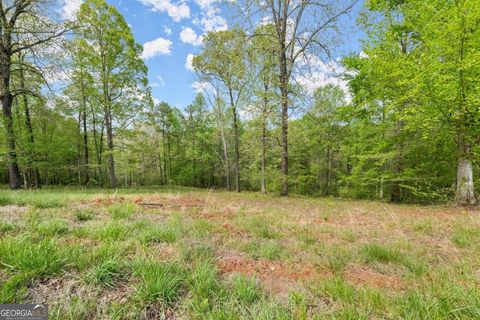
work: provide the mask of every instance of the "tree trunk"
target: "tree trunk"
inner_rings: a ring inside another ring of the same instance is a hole
[[[113,151],[114,153],[113,136],[113,130],[112,125],[111,112],[110,108],[107,108],[106,113],[106,117],[105,121],[106,125],[107,137],[108,160],[108,168],[110,187],[115,188],[116,186],[116,182],[115,167],[114,158]]]
[[[458,153],[457,176],[457,180],[456,201],[457,205],[475,205],[476,203],[475,195],[474,191],[473,174],[473,170],[472,155],[470,146],[464,137],[460,134],[458,144]]]
[[[234,137],[234,142],[235,162],[235,166],[236,188],[236,192],[240,192],[241,191],[240,182],[240,162],[239,145],[239,138],[238,125],[236,108],[233,97],[232,90],[229,90],[230,100],[233,115]]]
[[[2,105],[6,137],[7,155],[7,163],[9,175],[9,183],[11,189],[20,189],[22,184],[18,165],[13,125],[12,109],[13,101],[13,97],[10,91],[10,79],[11,55],[7,52],[1,52],[0,71],[1,80],[0,87],[0,98]],[[9,45],[7,42],[5,45]]]
[[[262,195],[267,193],[266,184],[266,175],[265,171],[266,165],[266,110],[268,102],[267,102],[265,97],[265,109],[263,113],[262,120],[262,135],[261,144],[262,142],[261,149],[261,191]]]
[[[288,74],[286,54],[285,38],[286,36],[286,21],[282,23],[282,29],[281,33],[282,37],[280,40],[280,82],[279,82],[281,94],[281,142],[282,144],[281,159],[282,187],[281,194],[283,196],[288,196],[288,162],[289,158],[288,153]]]
[[[168,185],[167,166],[167,144],[165,132],[165,128],[163,128],[162,131],[163,152],[163,172],[164,178],[163,180],[165,185]]]
[[[226,186],[228,191],[232,190],[231,189],[230,180],[230,171],[228,155],[227,143],[223,126],[223,124],[221,124],[221,136],[223,149],[224,157],[224,166],[226,181]]]
[[[90,180],[89,167],[89,160],[88,139],[87,125],[86,104],[86,98],[84,94],[85,93],[82,93],[83,97],[83,115],[82,113],[83,119],[83,137],[84,159],[84,184],[88,184],[89,180]]]

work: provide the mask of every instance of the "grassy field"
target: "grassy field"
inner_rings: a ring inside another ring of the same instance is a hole
[[[51,319],[393,319],[480,319],[480,212],[445,207],[394,205],[370,201],[354,201],[334,199],[280,198],[251,193],[238,194],[205,190],[151,188],[151,189],[107,191],[89,190],[0,191],[0,303],[18,302],[49,303]]]

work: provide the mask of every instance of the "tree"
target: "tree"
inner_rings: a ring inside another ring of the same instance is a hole
[[[237,28],[232,30],[213,32],[208,33],[203,39],[204,47],[202,53],[194,57],[193,62],[193,66],[196,71],[200,73],[202,80],[210,82],[214,81],[219,82],[225,87],[233,117],[234,143],[235,154],[234,158],[235,164],[236,190],[239,193],[241,189],[240,174],[240,148],[239,133],[238,104],[241,98],[246,85],[244,78],[246,70],[247,46],[247,41],[246,34]]]
[[[31,52],[41,46],[61,36],[68,30],[68,26],[54,23],[43,14],[47,10],[43,5],[43,1],[17,0],[14,1],[9,0],[0,2],[0,94],[0,100],[2,105],[7,147],[7,157],[10,188],[17,189],[21,187],[21,183],[14,131],[14,124],[12,114],[13,101],[15,97],[24,94],[30,94],[29,90],[25,88],[12,86],[12,77],[19,76],[20,72],[24,74],[25,70],[22,66],[26,67],[28,71],[33,73],[42,74],[38,69],[32,65],[23,64],[21,60],[15,60],[15,56],[19,55],[23,57],[26,52]]]
[[[274,32],[273,26],[269,24],[256,28],[251,44],[251,49],[249,53],[249,69],[252,74],[249,78],[253,95],[253,100],[249,111],[258,116],[260,121],[261,129],[261,160],[261,193],[267,194],[266,169],[267,161],[266,157],[268,125],[272,114],[276,110],[277,95],[275,89],[277,85],[275,55],[276,48],[272,43],[269,38]]]
[[[103,108],[106,131],[109,180],[111,188],[116,186],[116,181],[114,155],[114,135],[113,131],[114,117],[118,121],[124,121],[135,108],[138,97],[145,96],[147,82],[146,78],[147,68],[140,57],[142,49],[135,41],[128,25],[121,14],[112,6],[107,4],[104,0],[89,0],[82,4],[78,17],[78,21],[81,26],[80,37],[85,40],[81,42],[81,54],[86,56],[89,65],[99,82],[99,91]]]
[[[349,12],[357,1],[352,1],[348,4],[344,4],[338,1],[318,0],[313,1],[305,0],[296,1],[284,0],[268,0],[255,5],[246,4],[245,8],[258,8],[267,19],[268,23],[272,24],[275,31],[271,37],[271,39],[276,47],[276,53],[278,69],[278,87],[280,91],[281,117],[281,135],[282,151],[281,156],[282,188],[281,195],[288,196],[288,168],[289,164],[288,141],[289,109],[289,88],[290,82],[295,73],[310,60],[313,56],[330,58],[330,50],[336,34],[335,30],[340,17]]]

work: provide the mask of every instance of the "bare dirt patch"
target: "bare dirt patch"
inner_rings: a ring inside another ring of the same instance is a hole
[[[287,294],[293,290],[297,290],[301,287],[300,282],[304,280],[310,280],[319,276],[318,272],[314,266],[309,264],[298,265],[289,265],[283,262],[260,259],[257,260],[244,257],[239,254],[228,252],[218,259],[217,264],[222,273],[228,275],[238,273],[250,276],[257,276],[262,282],[267,291],[277,294]]]
[[[402,279],[397,276],[383,274],[369,267],[363,266],[357,266],[351,265],[344,273],[344,278],[349,282],[355,285],[365,285],[378,288],[385,288],[396,289],[396,290],[405,288],[405,284]]]

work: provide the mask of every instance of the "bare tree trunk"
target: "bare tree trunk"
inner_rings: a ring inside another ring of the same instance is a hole
[[[286,20],[282,21],[280,43],[280,78],[281,104],[281,145],[282,143],[281,159],[282,185],[281,196],[288,196],[288,162],[289,158],[288,151],[288,85],[288,74],[285,42],[286,32]]]
[[[165,185],[168,185],[167,166],[167,144],[165,132],[165,128],[163,128],[162,131],[163,152],[163,172],[164,178],[163,180]]]
[[[103,126],[102,129],[102,133],[100,137],[100,141],[98,141],[98,136],[96,126],[96,118],[95,113],[92,105],[92,120],[94,141],[95,151],[97,163],[99,179],[99,183],[101,187],[103,185],[102,176],[102,168],[101,170],[102,162],[102,148],[101,146],[103,138]]]
[[[115,167],[114,158],[113,151],[114,153],[113,136],[113,130],[112,125],[111,112],[110,108],[107,108],[105,116],[106,116],[105,122],[106,124],[107,138],[108,160],[108,167],[110,187],[115,188],[116,186],[116,182]]]
[[[22,185],[18,165],[13,125],[12,109],[13,101],[13,97],[10,91],[10,78],[11,56],[8,52],[6,53],[2,52],[0,64],[1,69],[0,72],[1,77],[0,90],[0,98],[2,105],[6,136],[7,156],[7,163],[9,175],[9,183],[11,189],[19,189]]]
[[[236,192],[240,192],[241,191],[240,180],[240,163],[239,142],[239,135],[238,128],[237,113],[236,108],[233,97],[232,91],[233,90],[229,89],[230,100],[233,116],[234,138],[235,166],[236,188]]]
[[[262,142],[261,149],[261,191],[262,195],[267,193],[266,184],[266,175],[265,171],[266,165],[266,110],[268,102],[267,102],[265,97],[264,101],[265,105],[265,109],[262,116],[262,135],[261,144]]]
[[[281,147],[282,145],[281,159],[282,186],[281,196],[288,196],[289,191],[288,188],[288,162],[289,158],[288,151],[288,92],[287,83],[283,83],[281,89],[281,103],[282,107],[281,126]]]
[[[86,112],[87,114],[86,102],[86,98],[84,94],[85,93],[82,93],[83,97],[83,115],[82,113],[83,119],[83,137],[84,159],[84,179],[85,177],[84,183],[87,185],[90,179],[89,166],[89,157],[88,142],[87,121],[87,117]]]
[[[457,180],[456,203],[459,205],[475,205],[476,203],[475,195],[474,191],[473,174],[473,169],[471,148],[465,138],[460,134],[458,144],[458,153],[457,176]]]

